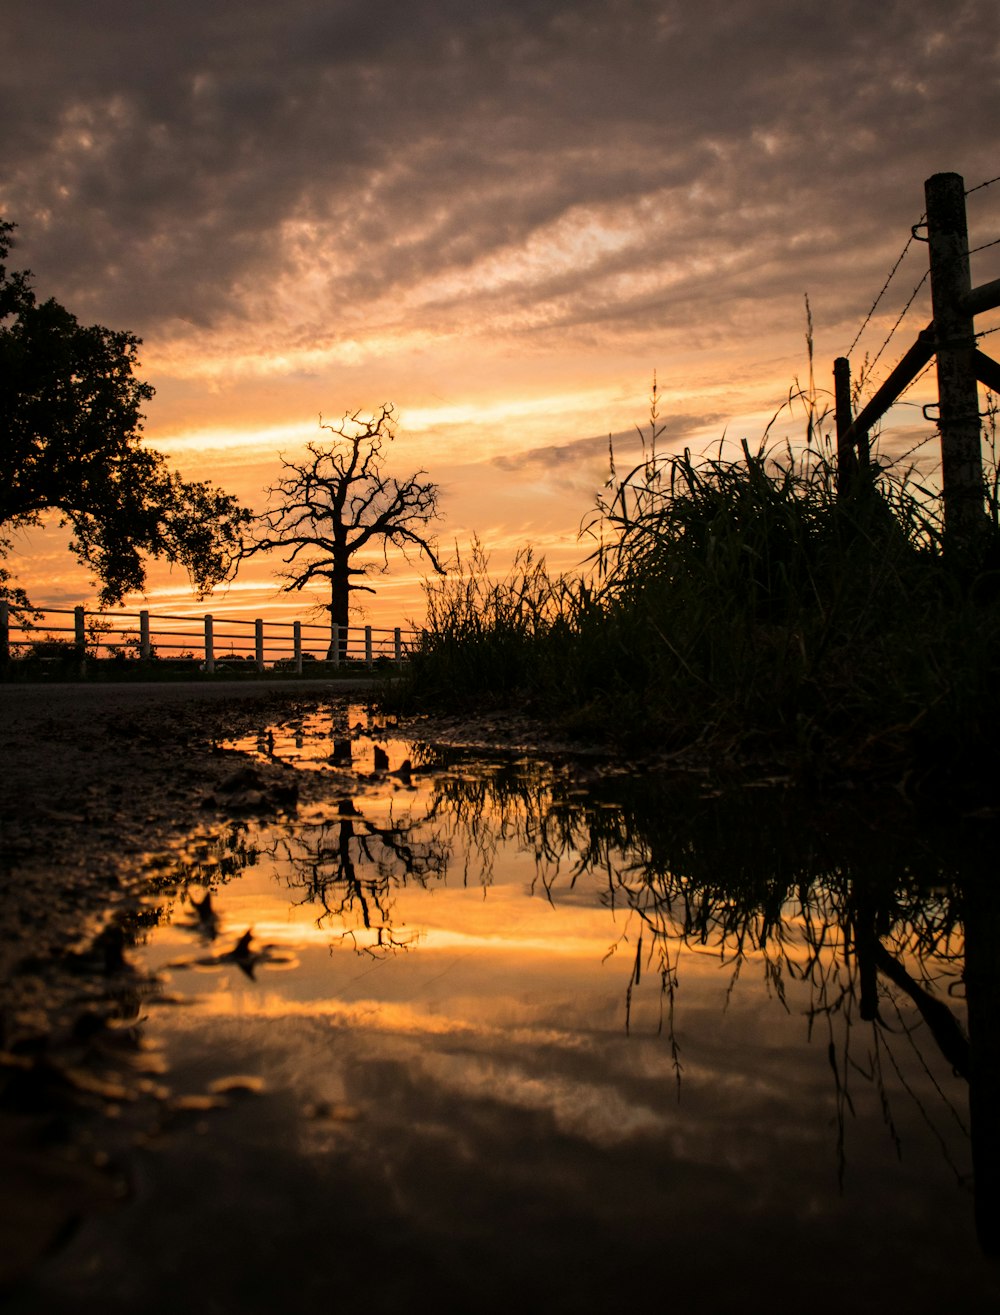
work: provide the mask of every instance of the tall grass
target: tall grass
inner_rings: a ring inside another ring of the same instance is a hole
[[[505,702],[512,694],[545,693],[558,678],[558,653],[575,647],[580,637],[582,614],[595,602],[584,581],[549,576],[544,559],[537,558],[531,546],[519,550],[509,571],[498,579],[491,572],[488,554],[476,538],[466,556],[457,551],[445,578],[425,584],[427,611],[425,625],[411,663],[410,687],[426,700],[436,702]]]
[[[835,469],[820,445],[808,444],[802,452],[765,442],[754,451],[745,442],[739,457],[656,454],[653,442],[625,478],[612,477],[585,529],[596,543],[586,571],[575,578],[550,577],[543,562],[525,548],[506,577],[494,580],[481,545],[442,582],[427,587],[428,621],[410,673],[410,697],[453,706],[479,702],[525,705],[570,732],[605,735],[645,749],[672,751],[699,744],[718,754],[789,756],[816,769],[966,774],[991,762],[997,732],[1000,661],[1000,579],[985,557],[974,569],[950,563],[944,554],[938,499],[909,472],[875,463],[857,478],[848,497],[838,495]],[[650,434],[658,436],[654,394]]]

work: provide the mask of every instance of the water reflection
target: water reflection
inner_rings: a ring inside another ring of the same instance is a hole
[[[602,871],[608,882],[602,897],[609,909],[626,908],[637,923],[620,938],[635,946],[625,998],[625,1028],[644,974],[655,972],[679,1081],[681,1062],[674,1027],[682,948],[712,948],[731,971],[731,990],[749,959],[758,964],[775,999],[787,1009],[786,982],[808,985],[808,1026],[823,1026],[836,1094],[839,1172],[844,1172],[844,1123],[852,1108],[849,1080],[852,1071],[875,1083],[886,1108],[885,1065],[899,1070],[894,1046],[902,1035],[926,1068],[929,1049],[936,1048],[954,1074],[968,1081],[977,1232],[984,1252],[1000,1256],[1000,977],[996,949],[1000,935],[1000,895],[995,882],[995,828],[975,819],[934,829],[901,804],[894,817],[846,807],[826,816],[788,792],[740,788],[720,793],[694,789],[687,783],[566,771],[547,779],[516,765],[488,775],[443,777],[438,788],[467,836],[476,843],[488,817],[532,848],[549,897],[587,871]],[[916,1007],[916,1021],[903,1017],[900,992]],[[863,1023],[869,1049],[860,1057],[855,1032]],[[962,1117],[942,1092],[941,1099],[964,1132]]]
[[[450,850],[432,834],[420,838],[427,820],[418,823],[408,812],[399,818],[390,807],[383,819],[367,816],[354,799],[340,799],[336,806],[336,819],[325,820],[276,838],[269,851],[274,867],[296,900],[318,909],[317,923],[343,928],[340,935],[365,952],[405,948],[414,940],[413,934],[399,935],[393,928],[393,891],[409,883],[425,887],[429,882],[445,878]],[[374,938],[358,936],[357,922],[366,932],[374,932]]]
[[[994,824],[979,819],[939,826],[898,799],[817,804],[780,787],[713,790],[703,780],[639,775],[601,765],[450,755],[401,739],[357,709],[338,709],[267,731],[238,746],[317,777],[294,817],[236,821],[196,837],[164,880],[159,902],[164,924],[149,940],[146,961],[199,1003],[170,1026],[171,1062],[212,1049],[255,1046],[259,1071],[301,1090],[304,1110],[352,1110],[328,1136],[322,1118],[303,1135],[311,1153],[363,1144],[365,1160],[391,1158],[392,1198],[409,1222],[428,1209],[463,1237],[462,1192],[506,1218],[511,1201],[538,1212],[538,1224],[577,1218],[580,1238],[558,1242],[619,1285],[619,1268],[594,1258],[596,1218],[613,1238],[653,1247],[663,1218],[683,1246],[758,1261],[772,1226],[783,1229],[791,1271],[820,1263],[822,1230],[859,1240],[879,1232],[881,1253],[865,1259],[872,1281],[884,1282],[905,1253],[914,1277],[972,1263],[958,1240],[970,1193],[982,1252],[1000,1253],[999,1055],[996,947],[1000,916],[993,875]],[[251,946],[265,948],[246,973]]]

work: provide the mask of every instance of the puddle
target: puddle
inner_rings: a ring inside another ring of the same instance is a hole
[[[979,909],[979,942],[995,943],[997,901],[979,885],[992,850],[978,839],[957,850],[921,835],[907,851],[896,834],[854,831],[838,842],[779,791],[741,791],[728,798],[583,766],[439,756],[354,706],[317,713],[230,746],[315,777],[296,810],[259,822],[244,817],[193,835],[165,868],[151,903],[158,921],[135,950],[176,1007],[150,1005],[145,1023],[192,1115],[141,1156],[137,1200],[120,1218],[90,1224],[52,1268],[44,1300],[71,1290],[109,1310],[172,1310],[194,1274],[208,1309],[318,1310],[332,1292],[377,1311],[411,1307],[420,1288],[443,1310],[604,1310],[609,1302],[668,1295],[685,1309],[772,1309],[776,1290],[802,1293],[813,1310],[883,1310],[887,1286],[903,1305],[982,1303],[1000,1293],[983,1251],[1000,1243],[1000,1162],[992,1148],[999,1069],[992,1057],[979,1066],[979,1123],[971,1123],[962,906]],[[997,1056],[997,1016],[972,1020],[972,1053]]]

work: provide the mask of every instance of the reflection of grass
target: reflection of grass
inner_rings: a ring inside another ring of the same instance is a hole
[[[838,499],[834,471],[821,454],[750,450],[745,444],[742,459],[653,457],[610,486],[589,528],[597,540],[590,579],[553,579],[529,551],[521,554],[506,577],[495,581],[478,546],[445,580],[428,585],[428,624],[411,666],[407,696],[424,703],[517,702],[571,730],[605,733],[634,746],[669,751],[699,744],[720,753],[779,754],[820,770],[824,768],[955,773],[968,780],[991,766],[998,727],[1000,600],[991,547],[973,563],[944,555],[936,502],[899,472],[878,467],[856,482],[851,496]]]
[[[807,1033],[824,1039],[834,1084],[838,1173],[846,1166],[846,1125],[853,1111],[851,1091],[860,1078],[874,1086],[890,1136],[898,1140],[884,1065],[918,1103],[905,1073],[915,1064],[929,1074],[935,1048],[956,1073],[968,1077],[970,1042],[949,998],[963,983],[963,906],[993,882],[994,837],[978,829],[915,827],[911,812],[897,799],[833,811],[828,803],[819,808],[787,789],[744,789],[707,793],[692,779],[544,772],[522,762],[487,773],[453,771],[438,781],[442,812],[451,812],[470,847],[492,829],[535,853],[539,884],[554,901],[586,871],[606,874],[604,901],[616,914],[617,938],[607,953],[623,966],[625,1031],[634,1030],[641,997],[647,1019],[650,987],[659,998],[659,1028],[666,1034],[680,1091],[683,1057],[675,1025],[686,950],[711,951],[730,972],[728,1001],[746,964],[758,964],[769,994],[786,1010],[805,1001]],[[930,1079],[965,1136],[964,1121],[934,1078]],[[923,1117],[936,1129],[935,1118],[922,1106]]]

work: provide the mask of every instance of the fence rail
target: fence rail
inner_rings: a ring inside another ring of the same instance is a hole
[[[197,617],[136,611],[88,611],[83,607],[16,610],[0,599],[0,662],[104,659],[170,664],[210,674],[218,670],[281,670],[303,672],[319,662],[336,669],[344,665],[373,667],[377,662],[403,663],[416,635],[412,629],[363,626],[350,627],[298,621],[285,622],[208,615]]]

